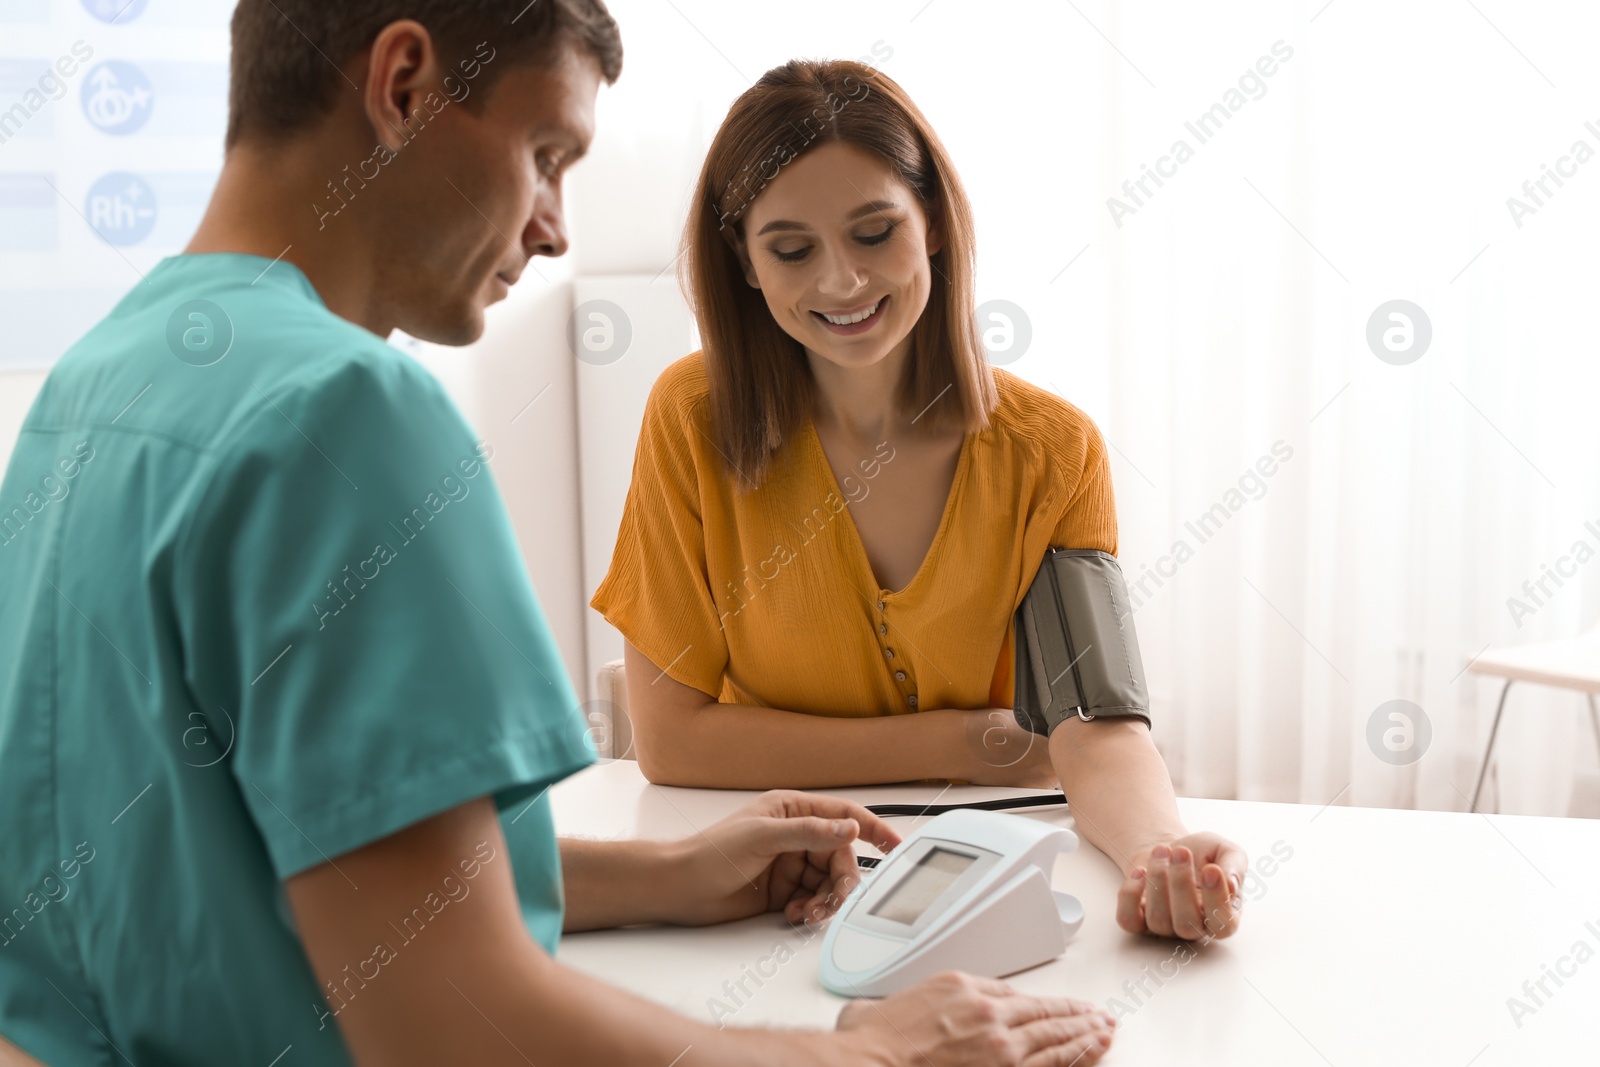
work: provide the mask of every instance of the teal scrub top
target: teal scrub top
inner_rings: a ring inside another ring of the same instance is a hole
[[[546,787],[597,759],[521,557],[493,473],[493,444],[474,435],[435,379],[408,356],[328,310],[304,274],[288,262],[228,253],[166,258],[56,364],[27,417],[0,490],[0,1035],[54,1067],[88,1064],[349,1064],[349,1055],[294,929],[280,881],[437,813],[488,794],[499,808],[510,855],[466,857],[391,939],[396,956],[492,862],[511,862],[528,929],[549,952],[557,947],[564,901]]]

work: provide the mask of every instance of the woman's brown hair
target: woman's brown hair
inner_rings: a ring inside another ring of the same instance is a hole
[[[815,385],[803,347],[775,322],[760,291],[747,284],[739,250],[745,239],[743,218],[750,204],[784,166],[822,144],[843,142],[875,153],[916,195],[930,223],[942,227],[943,245],[931,259],[932,281],[927,307],[911,333],[912,348],[897,398],[903,411],[926,412],[919,420],[929,430],[981,431],[998,400],[975,315],[975,233],[970,204],[945,148],[899,84],[858,62],[795,60],[769,71],[734,103],[712,143],[700,176],[683,239],[683,283],[698,322],[708,379],[713,431],[731,474],[744,489],[758,487],[775,455],[814,411]]]

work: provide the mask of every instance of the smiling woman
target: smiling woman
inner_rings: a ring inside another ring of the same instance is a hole
[[[686,272],[705,346],[661,375],[649,401],[617,550],[593,602],[647,662],[628,674],[650,684],[633,701],[641,766],[652,777],[681,784],[822,786],[927,778],[1053,785],[1049,753],[988,715],[1012,702],[1010,617],[1049,546],[1116,549],[1116,534],[1105,448],[1092,422],[1076,407],[987,364],[974,313],[974,230],[967,197],[940,140],[898,84],[861,63],[791,62],[770,72],[732,107],[708,154],[685,235]],[[805,538],[805,552],[784,552],[819,501],[838,501],[837,517]],[[891,454],[869,494],[845,493],[863,458]],[[718,705],[690,718],[677,713],[677,703]]]

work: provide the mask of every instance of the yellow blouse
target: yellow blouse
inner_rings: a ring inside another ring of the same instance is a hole
[[[1075,406],[999,368],[994,369],[999,401],[987,430],[966,434],[937,534],[913,579],[899,592],[879,587],[848,510],[890,451],[864,461],[842,492],[810,420],[775,459],[759,490],[737,493],[712,442],[704,364],[698,351],[671,364],[655,382],[648,400],[620,531],[608,573],[590,604],[668,676],[720,700],[833,717],[859,717],[949,708],[1011,707],[1013,690],[1012,619],[1049,547],[1093,548],[1116,554],[1117,530],[1109,466],[1102,437],[1091,419]]]

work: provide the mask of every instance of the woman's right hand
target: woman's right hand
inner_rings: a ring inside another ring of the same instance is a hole
[[[1048,789],[1057,788],[1059,783],[1050,758],[1048,738],[1028,731],[1017,723],[1013,711],[1008,708],[992,708],[965,712],[964,734],[967,771],[964,780],[974,785]]]
[[[1090,1002],[1064,997],[1036,997],[1021,994],[1003,982],[948,970],[883,1000],[852,1000],[839,1014],[836,1030],[864,1055],[860,1061],[888,1065],[931,1065],[935,1067],[1085,1067],[1098,1062],[1111,1044],[1116,1020]]]

